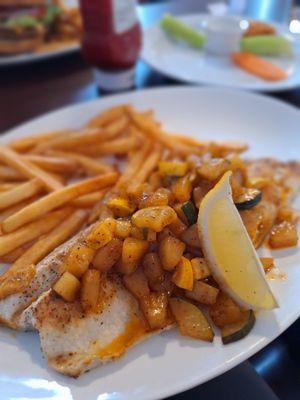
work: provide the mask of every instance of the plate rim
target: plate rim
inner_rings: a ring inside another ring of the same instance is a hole
[[[60,48],[48,51],[42,52],[35,52],[22,54],[18,55],[6,56],[3,58],[0,57],[0,68],[3,68],[15,66],[20,66],[33,63],[41,62],[50,59],[54,59],[66,55],[79,52],[80,50],[80,43],[72,43],[74,44],[67,45]]]
[[[142,96],[146,93],[157,92],[204,92],[214,92],[216,95],[221,92],[225,94],[232,93],[230,94],[254,99],[258,98],[262,101],[282,107],[288,112],[292,112],[298,119],[300,116],[300,110],[295,106],[276,98],[271,97],[258,93],[244,91],[237,89],[217,86],[219,87],[180,85],[182,86],[164,87],[158,87],[145,89],[137,91],[131,91],[124,93],[93,99],[87,101],[69,105],[47,112],[32,118],[4,132],[1,138],[8,138],[12,135],[17,136],[21,135],[21,130],[25,127],[36,123],[47,117],[54,118],[56,113],[75,112],[83,106],[88,107],[92,104],[98,104],[104,108],[113,100],[117,100],[126,96]],[[241,355],[235,357],[228,362],[220,364],[212,371],[208,374],[193,377],[188,380],[183,380],[176,383],[176,387],[155,391],[150,395],[141,395],[139,399],[149,400],[153,400],[180,393],[208,381],[238,365],[243,359]],[[247,359],[260,350],[286,330],[300,315],[300,311],[296,310],[289,316],[279,328],[278,333],[274,336],[261,338],[260,342],[247,351]]]

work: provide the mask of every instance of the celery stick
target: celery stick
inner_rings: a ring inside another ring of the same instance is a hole
[[[245,37],[241,39],[240,44],[241,51],[253,53],[259,55],[282,56],[289,56],[293,54],[292,49],[291,43],[285,38],[281,36],[273,35],[258,35],[256,36]]]
[[[204,36],[196,30],[185,24],[181,22],[169,15],[164,15],[160,22],[161,27],[163,28],[165,32],[175,39],[180,40],[186,42],[190,46],[194,48],[198,48],[198,49],[202,47],[204,42]]]

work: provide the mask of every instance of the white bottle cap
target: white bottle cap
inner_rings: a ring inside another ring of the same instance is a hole
[[[127,70],[119,71],[114,72],[101,70],[99,69],[94,69],[94,76],[97,83],[99,87],[105,90],[110,91],[115,91],[124,90],[132,88],[134,81],[134,68],[132,68]]]

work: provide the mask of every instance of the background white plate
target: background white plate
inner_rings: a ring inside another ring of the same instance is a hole
[[[122,359],[89,372],[76,380],[62,376],[48,369],[40,353],[38,335],[33,333],[18,333],[16,337],[12,337],[12,331],[0,328],[0,391],[2,400],[46,399],[50,400],[132,400],[159,399],[184,390],[208,380],[226,371],[249,357],[270,342],[292,323],[300,314],[300,255],[298,250],[294,248],[289,250],[273,252],[278,264],[287,274],[287,281],[272,281],[272,286],[280,304],[280,308],[273,312],[263,312],[258,315],[256,324],[250,335],[243,340],[226,346],[222,345],[219,337],[211,344],[180,337],[175,330],[150,339],[131,350]],[[245,92],[220,89],[183,87],[179,88],[147,90],[109,97],[66,108],[49,114],[22,125],[1,138],[4,141],[29,134],[71,127],[78,127],[93,115],[101,110],[114,104],[125,103],[132,103],[139,109],[153,108],[167,129],[178,132],[184,132],[195,137],[204,138],[244,140],[250,143],[251,149],[248,156],[271,156],[287,159],[299,157],[300,139],[299,131],[300,123],[300,112],[290,106],[269,98]]]
[[[268,58],[273,62],[286,71],[289,77],[285,80],[277,82],[268,82],[247,73],[233,65],[229,58],[225,58],[211,56],[200,50],[196,50],[177,43],[167,36],[163,30],[159,27],[159,23],[157,23],[144,31],[142,59],[153,68],[169,77],[190,83],[216,85],[249,90],[264,91],[274,91],[285,90],[300,86],[300,68],[299,59],[275,58]],[[205,27],[209,18],[215,18],[207,14],[195,14],[176,17],[180,20],[201,31],[205,32]],[[277,31],[282,34],[287,34],[287,30],[281,27],[276,25]]]

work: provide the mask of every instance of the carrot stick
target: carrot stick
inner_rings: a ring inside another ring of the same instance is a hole
[[[287,78],[287,73],[277,66],[268,61],[253,54],[244,52],[234,53],[231,56],[231,57],[234,64],[247,72],[268,81],[277,81],[282,80]]]

